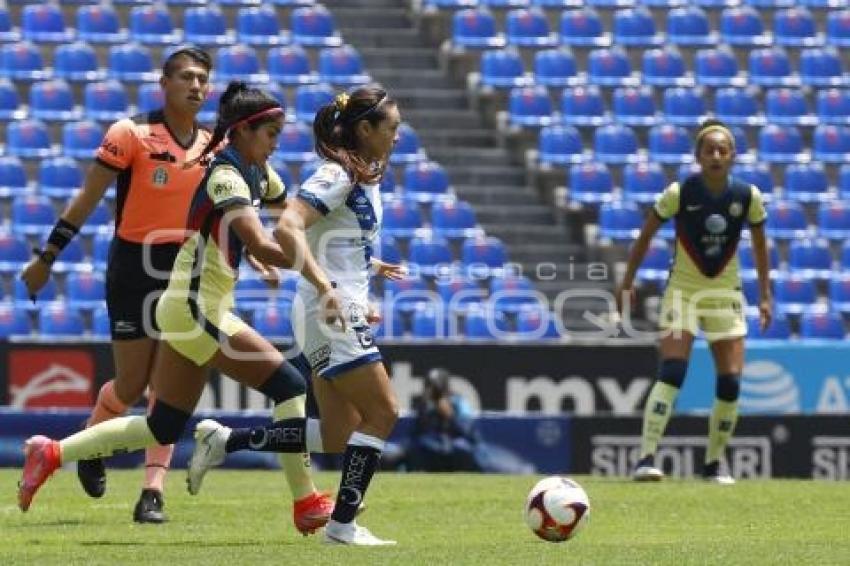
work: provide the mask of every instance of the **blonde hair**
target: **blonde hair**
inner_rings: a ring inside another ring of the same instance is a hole
[[[702,124],[696,136],[695,143],[695,154],[699,155],[703,139],[710,133],[719,132],[727,136],[734,152],[736,148],[736,144],[734,135],[730,129],[721,121],[714,119],[710,119]]]

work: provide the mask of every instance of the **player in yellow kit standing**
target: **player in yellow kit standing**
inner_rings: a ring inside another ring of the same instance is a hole
[[[630,301],[635,274],[653,237],[664,222],[674,218],[676,239],[675,256],[662,302],[660,318],[660,372],[645,404],[640,457],[633,474],[634,480],[645,481],[661,480],[664,474],[654,463],[654,454],[665,429],[686,374],[694,338],[701,329],[711,348],[717,374],[715,400],[709,422],[709,437],[703,472],[704,479],[724,484],[734,483],[734,479],[721,468],[721,457],[737,422],[737,407],[744,356],[744,338],[747,331],[743,312],[744,304],[736,252],[744,226],[748,224],[751,232],[760,292],[759,310],[762,330],[770,324],[772,312],[768,257],[764,229],[767,214],[758,188],[729,175],[735,158],[735,140],[729,129],[721,121],[709,120],[704,123],[696,136],[695,155],[702,172],[668,186],[658,198],[630,254],[625,275],[617,295],[620,310]]]

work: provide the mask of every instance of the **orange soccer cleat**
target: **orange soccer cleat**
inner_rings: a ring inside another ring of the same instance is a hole
[[[297,530],[304,535],[312,534],[318,529],[326,525],[330,518],[334,508],[335,502],[329,493],[323,492],[314,492],[294,502],[293,519]]]
[[[24,447],[25,461],[21,479],[18,487],[18,504],[23,513],[28,510],[35,494],[38,490],[60,465],[60,450],[58,442],[44,436],[38,435],[30,438],[26,441]]]

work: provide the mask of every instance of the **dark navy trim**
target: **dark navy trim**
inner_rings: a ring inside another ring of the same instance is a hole
[[[234,205],[238,204],[250,206],[252,205],[251,201],[243,197],[233,197],[218,203],[214,205],[214,209],[220,210],[228,207]]]
[[[330,213],[330,209],[325,204],[318,196],[308,191],[302,190],[297,193],[296,196],[304,201],[325,216]]]
[[[196,322],[201,325],[206,333],[219,343],[223,343],[225,340],[225,334],[201,314],[197,303],[193,298],[189,298],[188,302],[192,316]]]
[[[284,191],[281,195],[277,197],[272,199],[266,198],[261,199],[264,204],[277,204],[281,203],[285,201],[287,196],[286,191]]]
[[[661,215],[655,207],[654,205],[651,209],[652,211],[659,220],[663,223],[663,222],[667,222],[671,218],[666,218]]]
[[[382,361],[382,356],[380,352],[373,352],[364,355],[354,360],[341,364],[336,365],[319,372],[319,376],[326,379],[330,379],[348,371],[355,369],[358,367],[378,361]]]

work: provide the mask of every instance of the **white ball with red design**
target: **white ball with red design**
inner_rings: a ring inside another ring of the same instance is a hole
[[[574,536],[589,519],[590,509],[588,496],[582,487],[576,482],[566,477],[552,476],[539,481],[530,492],[526,501],[525,516],[526,523],[537,536],[551,542],[563,542]]]

